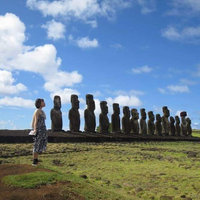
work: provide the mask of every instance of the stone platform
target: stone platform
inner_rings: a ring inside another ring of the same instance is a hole
[[[65,143],[69,142],[73,143],[84,142],[120,142],[150,141],[183,141],[200,142],[200,138],[196,137],[188,137],[164,136],[166,137],[161,136],[157,136],[153,135],[154,136],[145,135],[147,136],[129,134],[127,135],[121,133],[119,134],[105,133],[107,134],[94,133],[76,132],[72,132],[74,133],[67,131],[66,133],[65,131],[61,132],[53,132],[49,130],[47,131],[48,135],[48,142],[53,143]],[[0,143],[32,143],[33,141],[33,136],[29,136],[28,133],[31,131],[27,129],[28,130],[0,130]]]

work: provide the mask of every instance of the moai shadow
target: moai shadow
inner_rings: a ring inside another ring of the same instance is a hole
[[[86,98],[87,109],[85,109],[84,114],[85,123],[85,127],[84,128],[85,132],[93,132],[94,134],[95,130],[96,124],[96,119],[94,111],[95,109],[95,101],[93,99],[93,95],[89,94],[88,95],[87,93]]]
[[[138,120],[139,118],[139,114],[137,110],[138,109],[131,109],[131,116],[132,114],[131,123],[131,133],[135,134],[133,135],[138,135],[139,133],[139,124]]]
[[[144,108],[143,108],[141,109],[140,110],[141,117],[140,122],[140,134],[143,135],[147,135],[147,128],[146,117],[146,113]]]
[[[61,109],[61,100],[60,96],[56,96],[58,95],[54,96],[54,108],[52,108],[50,113],[51,121],[51,130],[55,132],[56,131],[62,131],[62,124],[63,126],[62,117],[62,113],[60,109]]]
[[[160,114],[156,114],[155,130],[155,135],[162,136],[162,125],[161,124],[162,120]]]
[[[155,131],[155,126],[154,122],[155,118],[153,112],[154,111],[149,111],[148,114],[149,119],[148,122],[148,135],[154,135]]]
[[[123,113],[124,115],[122,119],[122,132],[125,134],[130,134],[131,129],[130,116],[130,111],[128,106],[124,106],[123,109]]]
[[[175,126],[174,125],[175,121],[173,117],[171,115],[170,117],[170,128],[169,135],[171,136],[175,136]]]
[[[181,136],[187,136],[187,123],[185,117],[187,116],[187,112],[184,111],[180,113],[181,119]]]
[[[71,103],[72,107],[69,111],[68,117],[69,119],[69,127],[71,132],[80,132],[80,118],[79,107],[79,103],[78,96],[74,94],[72,95],[71,96]]]
[[[180,136],[181,134],[180,120],[181,119],[177,116],[175,116],[175,123],[176,121],[175,126],[175,134],[176,136]]]
[[[122,132],[120,130],[120,118],[119,114],[120,116],[120,111],[119,104],[115,103],[113,103],[113,113],[111,117],[111,125],[112,133],[118,133]]]
[[[109,125],[109,120],[107,116],[108,112],[108,108],[107,103],[106,101],[102,101],[100,102],[101,114],[99,116],[99,121],[100,133],[108,133]]]
[[[170,112],[167,106],[165,106],[161,109],[163,109],[162,124],[162,135],[164,136],[168,136],[169,134],[170,124],[168,118],[170,116]]]
[[[187,126],[187,134],[188,136],[192,136],[192,131],[191,122],[190,118],[186,118]]]

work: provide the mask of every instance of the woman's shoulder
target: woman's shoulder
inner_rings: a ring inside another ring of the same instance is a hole
[[[41,115],[42,113],[41,109],[36,109],[35,112],[36,115]]]

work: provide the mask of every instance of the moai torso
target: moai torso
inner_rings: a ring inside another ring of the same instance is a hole
[[[111,123],[112,133],[118,133],[122,132],[120,130],[120,116],[119,118],[120,111],[119,104],[114,103],[113,106],[113,110],[114,112],[111,117]]]
[[[165,107],[164,105],[163,109],[162,124],[162,135],[164,136],[169,135],[170,124],[168,118],[170,115],[170,113],[166,105]]]
[[[170,120],[170,130],[169,135],[171,136],[175,136],[175,126],[174,125],[175,121],[173,117],[171,115]]]
[[[155,118],[153,113],[154,112],[150,111],[148,113],[149,118],[148,123],[148,135],[154,135],[155,130],[155,126],[154,122]]]
[[[137,109],[131,109],[132,118],[131,119],[131,133],[135,134],[133,135],[138,135],[139,133],[139,125],[138,121],[139,117],[139,112],[138,114]]]
[[[62,118],[62,113],[60,109],[61,109],[61,100],[59,96],[54,96],[54,108],[50,110],[52,111],[50,112],[51,120],[51,130],[54,131],[62,131],[62,123],[63,125]]]
[[[95,103],[93,99],[93,95],[87,94],[86,97],[87,109],[85,109],[84,113],[85,125],[84,130],[87,132],[95,132],[96,122],[96,118],[94,113],[95,107]]]
[[[70,131],[75,132],[79,132],[80,130],[80,114],[78,108],[79,110],[79,103],[78,96],[76,95],[71,95],[71,99],[72,107],[69,111],[69,116],[68,114],[69,122]]]
[[[185,117],[187,116],[187,113],[184,111],[180,113],[181,119],[181,136],[187,136],[187,125]]]
[[[175,134],[176,136],[180,136],[181,134],[180,120],[178,116],[175,116],[175,122],[176,120],[175,127]]]
[[[107,116],[108,112],[108,108],[107,103],[106,101],[101,101],[100,104],[101,110],[101,114],[99,115],[99,119],[100,133],[108,133],[109,125],[109,120]]]
[[[186,120],[187,124],[187,136],[192,136],[192,132],[191,121],[188,117]]]
[[[128,106],[124,106],[123,109],[123,113],[124,115],[122,119],[122,132],[126,134],[129,134],[131,130],[130,115],[130,111]]]
[[[162,135],[162,131],[161,118],[160,114],[156,114],[156,118],[155,127],[155,135]]]
[[[140,109],[141,116],[140,123],[140,134],[142,135],[146,135],[147,133],[147,129],[146,118],[146,114],[145,109]]]

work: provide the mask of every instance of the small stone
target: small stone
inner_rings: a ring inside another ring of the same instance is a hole
[[[71,166],[75,166],[75,164],[69,164],[68,166],[73,167]]]
[[[80,175],[81,178],[87,179],[88,178],[87,175]]]
[[[135,191],[137,193],[141,192],[142,191],[144,190],[141,188],[136,188]]]
[[[161,173],[158,175],[167,175],[165,173]]]
[[[186,198],[186,195],[181,195],[181,198]]]

